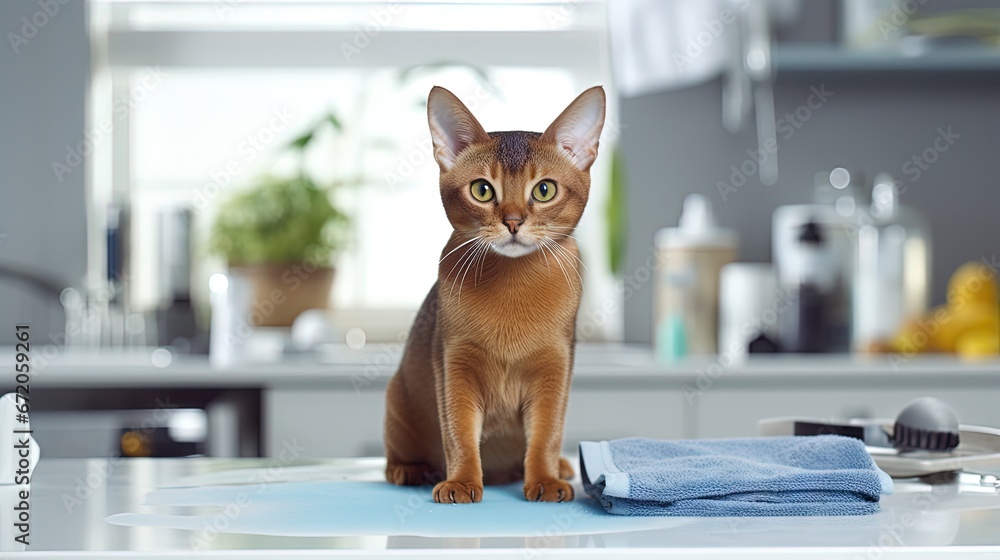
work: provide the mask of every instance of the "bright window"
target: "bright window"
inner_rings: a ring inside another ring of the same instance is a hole
[[[599,3],[447,3],[446,10],[466,10],[467,17],[435,18],[437,3],[389,5],[334,2],[299,3],[297,11],[282,7],[280,21],[266,17],[274,2],[95,2],[96,33],[106,33],[108,60],[95,71],[95,96],[101,96],[101,76],[109,77],[102,93],[128,97],[129,103],[113,105],[116,118],[127,111],[127,126],[116,129],[113,147],[95,166],[94,176],[111,178],[104,192],[95,182],[92,201],[98,209],[116,192],[127,192],[132,210],[132,304],[144,309],[157,305],[156,216],[166,208],[194,209],[197,239],[201,248],[218,202],[265,172],[289,168],[291,162],[278,157],[285,145],[330,110],[344,123],[343,133],[320,138],[307,165],[315,177],[327,179],[361,178],[357,183],[336,189],[337,200],[353,217],[351,244],[335,263],[334,306],[360,325],[380,312],[399,312],[391,327],[401,329],[435,280],[438,257],[450,231],[437,190],[438,167],[431,156],[424,101],[431,85],[443,85],[458,95],[489,130],[542,130],[585,86],[610,82],[602,72],[603,8]],[[594,305],[610,296],[602,214],[608,165],[598,159],[589,209],[579,232],[588,266],[588,300]],[[208,276],[225,264],[196,251],[194,296],[200,296]],[[536,31],[503,31],[531,20]],[[614,126],[607,128],[602,148],[613,146]],[[367,24],[387,14],[392,17],[378,28]],[[316,41],[302,41],[303,33]]]

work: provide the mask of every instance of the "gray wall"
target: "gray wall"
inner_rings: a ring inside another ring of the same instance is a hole
[[[64,161],[67,146],[75,146],[82,140],[85,127],[85,99],[90,62],[86,25],[85,2],[75,0],[67,5],[56,4],[60,10],[49,18],[34,1],[0,2],[0,29],[4,39],[0,47],[0,118],[4,132],[0,137],[0,263],[25,269],[66,282],[79,284],[85,272],[86,262],[84,169],[81,164],[58,181],[51,165],[53,160]],[[61,331],[63,318],[56,299],[0,276],[0,344],[12,343],[15,322],[26,321],[32,323],[33,341],[42,342]],[[23,17],[45,22],[27,42],[13,49],[7,33],[22,35]]]
[[[719,82],[621,101],[622,122],[626,125],[622,138],[628,181],[628,246],[626,273],[642,266],[657,229],[678,223],[682,198],[697,191],[710,197],[720,223],[737,229],[741,235],[740,260],[770,261],[771,214],[777,205],[812,201],[814,172],[839,166],[866,173],[869,179],[878,171],[889,171],[905,182],[906,190],[901,202],[921,210],[930,220],[933,239],[933,301],[942,302],[948,276],[961,263],[1000,253],[1000,188],[997,163],[1000,158],[1000,72],[967,73],[779,74],[775,93],[778,118],[806,103],[811,87],[823,85],[834,95],[785,141],[779,131],[778,161],[780,173],[778,185],[763,186],[755,174],[724,202],[715,184],[729,181],[731,164],[738,166],[748,158],[745,150],[757,147],[754,127],[735,135],[724,130],[720,121],[721,91]],[[648,282],[625,303],[625,339],[630,342],[649,342],[651,330],[651,290]],[[932,145],[940,127],[949,127],[961,137],[917,180],[903,170],[906,162]]]

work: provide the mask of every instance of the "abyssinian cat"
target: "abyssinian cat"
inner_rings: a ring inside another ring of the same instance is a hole
[[[434,86],[428,97],[428,117],[435,158],[440,168],[440,193],[449,222],[455,228],[441,254],[438,279],[425,300],[410,333],[399,369],[388,385],[384,438],[387,457],[386,480],[402,486],[435,483],[434,500],[440,503],[466,503],[482,501],[484,484],[500,484],[524,479],[524,496],[531,501],[559,502],[573,500],[572,467],[559,455],[573,363],[575,321],[582,290],[581,262],[573,233],[589,198],[590,174],[605,116],[606,95],[600,86],[583,91],[543,133],[515,131],[487,133],[464,104],[448,90]]]

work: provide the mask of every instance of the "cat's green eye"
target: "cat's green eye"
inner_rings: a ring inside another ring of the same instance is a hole
[[[487,202],[493,199],[495,195],[494,189],[490,183],[481,179],[472,182],[471,187],[471,193],[476,200],[483,202]]]
[[[532,192],[532,197],[539,202],[546,202],[551,200],[556,194],[556,185],[553,181],[547,180],[542,180],[534,188]]]

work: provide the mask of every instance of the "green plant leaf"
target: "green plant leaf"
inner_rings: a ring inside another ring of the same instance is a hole
[[[331,259],[346,243],[350,223],[348,217],[331,203],[329,191],[304,175],[291,178],[264,177],[252,188],[240,192],[223,202],[212,226],[209,244],[210,251],[225,257],[230,265],[313,261],[320,265],[328,265]]]
[[[333,126],[334,129],[338,131],[343,131],[343,125],[339,118],[335,114],[331,112],[327,116],[324,122],[328,123]]]
[[[626,183],[623,158],[620,147],[616,146],[612,151],[609,192],[605,208],[605,214],[607,226],[609,265],[610,269],[614,275],[618,275],[622,270],[624,263],[624,257],[626,241],[624,212],[626,203]]]
[[[298,137],[292,141],[288,146],[295,149],[304,150],[309,144],[312,140],[314,136],[314,130],[310,130],[310,131]]]
[[[345,128],[341,120],[332,109],[315,121],[313,126],[292,140],[286,148],[299,156],[299,168],[296,176],[288,177],[263,176],[248,189],[237,192],[221,203],[209,233],[208,250],[225,258],[230,265],[260,264],[311,261],[326,266],[348,243],[352,220],[332,203],[334,188],[363,186],[366,182],[363,176],[351,177],[339,176],[337,180],[321,185],[315,182],[305,168],[305,155],[320,130],[328,126],[338,133]]]

